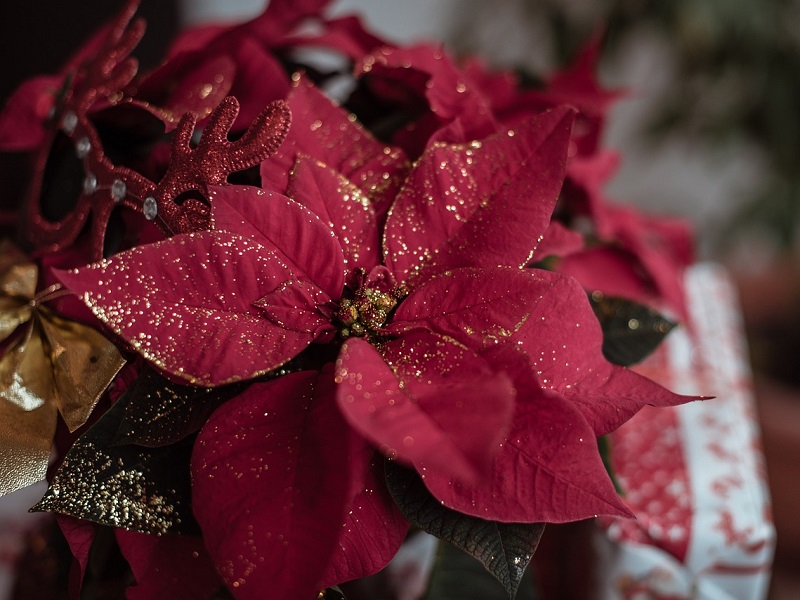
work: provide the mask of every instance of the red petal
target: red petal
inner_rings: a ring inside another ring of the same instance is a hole
[[[526,90],[520,83],[518,74],[512,71],[499,71],[484,64],[480,58],[468,57],[463,62],[462,67],[476,88],[489,99],[493,115],[499,122],[506,126],[512,126],[536,113],[560,104],[549,99],[542,98],[541,93],[534,90]]]
[[[634,208],[622,206],[606,206],[603,214],[610,241],[619,245],[633,254],[646,279],[655,287],[660,297],[664,300],[685,319],[687,314],[685,304],[683,285],[683,271],[693,259],[691,227],[683,220],[649,216],[641,213]]]
[[[331,0],[271,0],[266,9],[262,14],[243,26],[254,33],[264,38],[265,42],[274,44],[282,39],[288,30],[296,26],[305,19],[318,17],[325,7],[330,4]]]
[[[486,472],[508,425],[513,408],[514,388],[508,376],[494,373],[485,361],[464,347],[445,337],[421,331],[408,333],[403,338],[382,344],[380,353],[366,341],[351,338],[343,345],[337,364],[337,400],[348,422],[365,437],[379,447],[384,454],[423,469],[422,465],[464,480],[473,480]]]
[[[326,20],[322,23],[323,31],[317,34],[289,36],[285,43],[292,46],[308,46],[323,47],[327,50],[337,51],[354,60],[359,59],[376,48],[388,44],[365,29],[359,17],[350,15],[335,19]]]
[[[331,310],[326,305],[330,302],[330,298],[316,286],[303,280],[292,280],[282,284],[272,292],[254,302],[274,323],[285,329],[298,332],[312,334],[317,339],[327,333],[334,333],[335,329],[330,317],[325,315]]]
[[[204,120],[230,92],[238,70],[235,61],[229,55],[218,55],[204,60],[186,60],[187,56],[182,56],[177,60],[168,61],[156,70],[149,73],[139,83],[135,96],[121,106],[134,106],[156,117],[164,123],[166,133],[175,130],[185,112],[193,112],[199,121]]]
[[[617,90],[606,90],[599,85],[596,75],[597,70],[596,66],[600,51],[601,36],[596,34],[589,41],[581,51],[572,65],[551,77],[546,91],[530,93],[531,101],[542,100],[555,104],[569,104],[577,107],[580,112],[577,120],[573,139],[578,155],[589,155],[598,150],[607,111],[613,103],[624,94]]]
[[[661,307],[665,304],[682,319],[687,319],[683,283],[683,272],[692,259],[691,236],[689,228],[682,220],[647,217],[625,207],[606,207],[604,218],[611,232],[608,246],[600,246],[566,257],[556,268],[561,272],[577,278],[588,291],[598,290],[608,295],[621,296],[643,303]]]
[[[166,65],[170,65],[176,58],[183,54],[200,50],[208,46],[223,33],[230,31],[233,27],[229,25],[209,24],[203,24],[195,26],[189,27],[177,33],[171,42],[166,54]],[[148,74],[148,77],[161,69],[157,69]],[[143,81],[147,81],[146,77]]]
[[[670,406],[696,399],[675,394],[652,381],[625,368],[609,363],[602,354],[602,332],[584,291],[575,279],[555,273],[536,270],[543,287],[540,300],[529,307],[530,316],[511,340],[529,356],[542,387],[556,391],[576,405],[598,436],[604,435],[626,421],[645,405]]]
[[[498,128],[490,107],[490,101],[470,79],[468,73],[455,64],[454,60],[437,45],[420,44],[409,47],[382,47],[360,61],[356,68],[357,74],[368,74],[370,92],[391,105],[404,107],[413,111],[420,105],[429,110],[413,123],[413,127],[399,131],[394,139],[416,157],[423,151],[436,130],[457,118],[466,129],[465,134],[471,139],[480,139],[497,132]],[[461,138],[453,141],[465,141]]]
[[[491,345],[507,339],[524,324],[529,317],[529,305],[537,300],[542,286],[529,272],[513,268],[464,268],[451,271],[434,277],[416,289],[400,303],[387,330],[394,333],[422,327],[447,335],[473,348]]]
[[[166,131],[172,131],[185,112],[193,112],[200,120],[209,115],[229,93],[237,71],[237,66],[230,56],[222,55],[210,60],[202,62],[187,71],[176,84],[168,87],[169,95],[161,105],[174,115],[174,121],[168,125]]]
[[[211,188],[210,197],[215,228],[251,238],[276,253],[297,275],[310,281],[327,293],[330,298],[339,299],[344,283],[344,259],[341,246],[331,229],[319,218],[306,208],[282,195],[247,186],[223,186]]]
[[[289,94],[287,101],[292,114],[292,127],[277,153],[261,163],[262,187],[284,193],[288,186],[290,174],[299,152],[310,156],[340,173],[370,197],[373,203],[381,205],[393,198],[409,167],[408,161],[402,151],[387,146],[379,142],[359,124],[353,121],[349,113],[333,103],[307,81],[301,81]]]
[[[587,156],[575,156],[570,159],[567,166],[567,177],[571,185],[575,187],[582,192],[582,197],[586,205],[577,209],[589,214],[595,221],[595,225],[598,230],[597,234],[603,238],[607,237],[607,228],[604,221],[605,202],[602,190],[606,183],[613,177],[617,170],[620,162],[620,154],[614,151],[602,150]]]
[[[592,248],[565,257],[557,264],[557,271],[577,279],[585,289],[591,292],[598,291],[610,296],[619,296],[650,305],[658,302],[657,292],[652,283],[643,278],[635,256],[622,248],[601,246]]]
[[[222,586],[222,581],[204,547],[201,539],[187,536],[156,536],[115,528],[115,534],[122,553],[130,565],[136,584],[126,590],[126,600],[151,600],[155,598],[166,598],[177,600],[195,600],[199,598],[211,598]]]
[[[292,171],[292,176],[286,193],[290,197],[306,207],[326,222],[335,233],[344,252],[346,268],[362,267],[368,270],[381,263],[379,238],[375,211],[363,192],[337,172],[305,155],[300,155]]]
[[[386,487],[383,466],[384,459],[363,438],[357,437],[355,450],[350,453],[350,466],[355,483],[360,483],[349,503],[349,509],[339,530],[339,538],[320,587],[325,587],[371,575],[384,568],[392,559],[404,541],[410,525],[402,515]]]
[[[56,520],[69,546],[75,561],[69,577],[69,592],[70,598],[80,598],[83,580],[88,564],[90,550],[98,528],[97,524],[61,514],[55,514]]]
[[[584,239],[583,235],[566,227],[557,221],[551,221],[546,231],[531,260],[532,264],[551,256],[561,257],[573,254],[580,251],[584,248]]]
[[[245,130],[264,109],[266,105],[275,100],[283,100],[290,91],[285,71],[277,57],[259,41],[241,36],[232,36],[227,39],[227,43],[217,49],[218,53],[227,52],[237,66],[237,73],[230,92],[240,103],[240,112],[234,124],[234,129]],[[205,51],[211,56],[218,56],[209,47]]]
[[[0,113],[0,149],[6,151],[28,151],[36,148],[43,143],[45,136],[45,126],[49,110],[54,106],[56,93],[61,85],[61,78],[57,77],[42,76],[25,81],[13,93]]]
[[[223,58],[235,65],[235,70],[231,73],[225,68],[217,68],[217,74],[223,77],[223,81],[213,78],[209,83],[212,87],[211,95],[217,96],[223,86],[231,88],[228,95],[235,96],[240,104],[240,111],[233,126],[234,130],[245,130],[270,101],[284,99],[289,90],[287,79],[279,61],[261,42],[244,33],[245,26],[233,27],[206,26],[188,30],[177,39],[170,51],[168,61],[142,79],[137,92],[138,98],[160,105],[166,103],[169,108],[178,99],[174,96],[168,99],[163,96],[165,91],[173,88],[184,95],[198,89],[192,85],[197,73],[213,69],[214,64],[221,66]]]
[[[567,108],[557,108],[533,118],[513,131],[495,135],[479,143],[460,145],[433,145],[419,160],[391,209],[384,234],[384,252],[387,264],[399,281],[405,281],[423,270],[427,276],[454,268],[466,266],[521,266],[527,263],[549,223],[563,180],[573,112]]]
[[[257,383],[214,413],[198,437],[192,461],[194,512],[202,528],[207,547],[230,589],[237,599],[263,599],[266,591],[275,598],[314,599],[319,591],[340,534],[348,500],[352,497],[349,430],[336,409],[331,371],[320,373],[307,371],[287,375],[267,383]],[[367,554],[372,549],[368,546],[360,549]]]
[[[156,366],[178,379],[201,385],[216,385],[254,377],[274,369],[295,356],[312,341],[313,336],[283,329],[265,318],[253,303],[286,281],[294,279],[293,273],[268,249],[246,238],[223,232],[203,232],[176,236],[155,244],[138,247],[82,269],[54,272],[60,281],[83,300],[102,321]]]
[[[528,355],[527,369],[537,375],[537,382],[522,386],[556,391],[575,405],[594,428],[597,436],[604,435],[628,419],[644,405],[666,406],[678,404],[693,399],[675,394],[657,384],[627,369],[609,363],[602,354],[602,332],[584,291],[575,279],[539,269],[522,271],[511,269],[463,269],[433,278],[406,298],[397,309],[390,331],[402,331],[422,326],[451,337],[472,348],[493,348],[502,342]],[[495,369],[511,372],[503,361],[491,360]],[[518,379],[519,371],[511,373]]]
[[[584,519],[601,514],[631,516],[618,497],[600,458],[594,433],[583,417],[572,405],[555,394],[532,389],[518,400],[512,429],[493,463],[491,481],[473,485],[455,481],[439,470],[428,468],[424,482],[433,495],[446,506],[460,512],[493,521],[510,522],[564,522]]]
[[[598,35],[594,35],[580,51],[574,62],[567,68],[554,74],[549,80],[547,94],[556,101],[575,105],[584,113],[590,116],[603,117],[611,106],[624,92],[616,90],[607,90],[602,87],[597,80],[597,65],[600,54],[602,38]]]

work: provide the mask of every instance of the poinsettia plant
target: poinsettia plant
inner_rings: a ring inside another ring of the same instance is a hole
[[[425,530],[478,559],[513,597],[546,524],[629,513],[605,468],[597,441],[646,405],[669,406],[688,401],[629,369],[661,341],[683,312],[679,272],[692,259],[687,229],[614,206],[601,193],[617,159],[598,145],[607,107],[616,95],[597,86],[592,72],[597,46],[589,47],[574,67],[553,77],[543,89],[526,89],[509,73],[492,73],[476,60],[457,61],[436,45],[394,46],[367,32],[356,18],[325,19],[325,1],[273,0],[262,16],[244,24],[184,32],[159,68],[140,75],[130,54],[143,31],[132,2],[66,66],[63,74],[24,85],[0,116],[0,146],[30,152],[35,168],[20,240],[43,269],[39,302],[111,341],[128,360],[94,410],[57,439],[48,490],[34,509],[54,512],[76,560],[70,587],[76,598],[91,573],[92,548],[111,533],[134,578],[127,598],[212,598],[225,589],[237,599],[341,597],[340,585],[368,577],[386,567],[413,530]],[[46,404],[18,401],[42,392],[8,359],[0,403],[17,421]],[[295,49],[320,46],[347,59],[350,73],[327,73],[301,63]],[[334,100],[325,93],[332,76],[352,78],[350,95]],[[83,328],[52,353],[81,356]],[[34,476],[19,463],[1,489]],[[70,197],[61,185],[68,171],[82,182]],[[111,153],[109,139],[131,139],[136,141]],[[31,102],[54,107],[47,116],[29,108]],[[12,297],[14,269],[1,275]]]

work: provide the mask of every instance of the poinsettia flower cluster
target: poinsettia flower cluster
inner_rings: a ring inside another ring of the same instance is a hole
[[[269,101],[284,102],[293,122],[277,151],[246,176],[249,185],[227,182],[204,186],[201,196],[211,215],[209,226],[168,236],[144,222],[140,244],[87,265],[79,246],[43,258],[52,277],[80,298],[119,345],[176,384],[207,388],[245,384],[202,423],[191,454],[191,504],[203,541],[118,532],[116,538],[138,581],[130,596],[210,597],[217,581],[206,572],[209,559],[236,598],[315,598],[320,590],[378,572],[394,556],[407,534],[410,522],[387,487],[386,470],[396,465],[415,471],[428,493],[446,510],[488,522],[533,524],[573,521],[599,515],[630,515],[606,472],[596,442],[647,404],[664,407],[688,400],[605,358],[602,331],[585,292],[599,290],[682,309],[678,273],[691,257],[685,230],[606,203],[600,191],[615,163],[598,145],[606,109],[614,95],[598,88],[590,71],[594,49],[543,90],[523,90],[509,73],[494,74],[474,59],[461,64],[435,45],[397,47],[369,34],[355,18],[328,20],[319,15],[327,2],[272,1],[263,16],[243,25],[197,29],[183,34],[158,69],[133,80],[115,99],[97,105],[111,124],[126,111],[157,117],[168,134],[186,110],[203,120],[226,95],[235,95],[241,108],[232,129],[244,132]],[[329,48],[352,61],[355,90],[342,106],[325,96],[323,75],[300,71],[291,50],[306,45]],[[41,110],[17,120],[42,87],[31,84],[14,97],[0,120],[0,142],[7,148],[29,148],[40,142]],[[92,526],[62,516],[61,523],[84,571]],[[176,571],[206,570],[187,590],[177,591],[174,578],[155,565],[175,547]],[[169,169],[169,147],[159,139],[145,160],[153,178]],[[590,234],[573,228],[580,216],[593,223]],[[310,20],[321,26],[319,33],[296,33]]]

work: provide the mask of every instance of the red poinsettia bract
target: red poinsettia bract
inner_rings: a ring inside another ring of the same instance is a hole
[[[383,567],[399,546],[407,528],[383,485],[381,454],[416,469],[433,495],[452,509],[485,519],[509,522],[569,521],[597,514],[627,514],[603,468],[594,439],[617,426],[645,404],[671,405],[683,400],[646,379],[604,360],[601,353],[602,334],[582,289],[571,277],[525,268],[547,227],[563,180],[573,111],[557,107],[511,129],[468,144],[433,143],[410,170],[392,203],[383,226],[363,191],[327,163],[297,151],[285,195],[252,187],[226,186],[211,190],[214,230],[184,235],[130,250],[91,266],[57,274],[114,331],[170,377],[206,386],[254,378],[285,366],[289,374],[256,384],[214,413],[198,437],[193,459],[194,509],[213,560],[237,598],[260,598],[268,588],[278,597],[309,598],[320,588],[373,573]]]

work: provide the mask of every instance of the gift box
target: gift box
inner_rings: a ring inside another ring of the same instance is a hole
[[[610,436],[613,468],[636,520],[610,518],[601,520],[602,533],[598,537],[598,575],[604,599],[660,598],[718,600],[763,598],[767,595],[775,538],[755,410],[751,375],[734,288],[721,267],[702,263],[687,270],[685,283],[689,322],[675,329],[656,353],[636,369],[672,389],[687,394],[715,394],[715,398],[667,409],[645,409]]]

